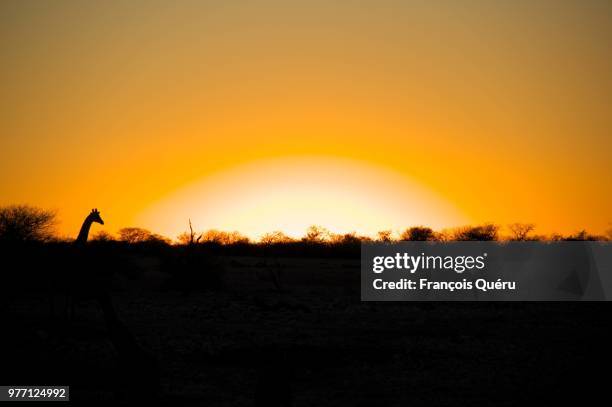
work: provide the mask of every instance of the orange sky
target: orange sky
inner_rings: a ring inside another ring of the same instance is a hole
[[[344,163],[359,163],[359,177],[380,171],[406,178],[397,182],[398,197],[427,198],[453,210],[438,212],[449,223],[492,221],[503,225],[518,221],[536,223],[538,232],[570,232],[584,228],[600,233],[611,227],[612,45],[612,4],[608,1],[381,1],[180,1],[106,2],[5,0],[0,5],[0,204],[25,203],[59,209],[62,233],[75,236],[83,216],[93,206],[100,208],[109,230],[138,224],[172,236],[177,228],[150,220],[168,215],[173,196],[231,172],[235,180],[247,180],[257,164],[324,159],[336,171],[351,171]],[[410,217],[394,220],[382,215],[380,229],[404,227],[403,221],[431,220],[409,204]],[[259,233],[253,222],[225,213],[221,227]],[[356,204],[354,230],[367,231],[378,225],[370,220],[366,228],[359,211],[375,206]],[[287,229],[283,219],[261,217],[262,228]],[[365,182],[345,196],[366,196],[373,186]],[[204,202],[189,208],[215,214],[200,193],[193,195]],[[236,207],[235,191],[242,188],[238,181],[234,192],[227,192],[228,207]],[[345,205],[322,195],[316,205]],[[265,189],[267,177],[259,178],[250,186]],[[172,214],[172,220],[200,214]],[[218,206],[224,206],[222,195],[215,197]],[[150,214],[155,206],[165,211]]]

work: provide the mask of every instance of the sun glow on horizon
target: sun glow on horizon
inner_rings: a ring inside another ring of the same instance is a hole
[[[325,157],[292,157],[253,162],[211,175],[171,193],[142,212],[138,218],[139,224],[173,238],[186,230],[189,218],[197,230],[219,229],[224,230],[236,230],[256,240],[268,231],[280,230],[293,237],[301,237],[310,225],[320,225],[336,233],[354,232],[372,236],[379,230],[398,229],[423,223],[436,228],[458,225],[467,221],[466,217],[452,205],[418,183],[392,171],[354,160]]]

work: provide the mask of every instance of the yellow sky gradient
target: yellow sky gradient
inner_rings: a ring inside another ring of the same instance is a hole
[[[6,1],[0,3],[0,204],[23,203],[59,209],[61,233],[74,236],[89,208],[99,207],[110,231],[126,226],[155,227],[149,211],[193,185],[250,167],[240,182],[248,178],[256,163],[291,161],[292,157],[320,157],[341,173],[344,162],[359,162],[360,167],[399,175],[460,215],[440,214],[451,222],[534,222],[539,232],[572,232],[583,228],[599,233],[612,227],[611,159],[612,115],[612,4],[608,1],[315,1],[141,1]],[[398,229],[419,216],[391,220],[384,216],[379,227]],[[255,233],[252,220],[215,225]],[[422,199],[422,194],[405,189],[397,195]],[[156,232],[172,236],[177,228],[166,226]],[[363,220],[356,215],[354,231],[377,226],[360,227]],[[202,201],[202,213],[212,210]],[[288,229],[280,223],[271,229]]]

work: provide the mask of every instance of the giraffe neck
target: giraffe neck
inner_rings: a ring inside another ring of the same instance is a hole
[[[86,243],[88,239],[88,237],[92,222],[88,216],[83,223],[80,230],[79,234],[75,242],[75,243],[82,244]]]

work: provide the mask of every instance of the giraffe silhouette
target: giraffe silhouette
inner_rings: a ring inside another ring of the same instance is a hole
[[[97,223],[105,225],[98,209],[94,208],[86,217],[83,222],[78,235],[73,244],[74,248],[71,251],[70,260],[66,265],[63,278],[60,278],[58,282],[62,286],[66,296],[65,304],[67,313],[71,319],[74,319],[77,300],[96,299],[108,286],[110,274],[104,268],[104,260],[101,265],[99,256],[92,256],[92,251],[86,247],[92,224]]]
[[[134,397],[150,399],[156,395],[159,389],[159,377],[156,359],[139,345],[136,339],[127,326],[120,318],[112,302],[110,286],[110,280],[117,265],[111,261],[120,262],[119,258],[114,256],[108,257],[110,253],[92,248],[87,245],[89,232],[93,223],[104,224],[98,209],[92,209],[91,213],[86,217],[81,227],[79,234],[74,243],[76,264],[69,275],[70,282],[71,312],[73,317],[75,298],[79,297],[92,299],[96,301],[104,317],[108,338],[116,353],[118,365],[117,380],[119,398],[126,399]]]
[[[87,243],[88,237],[91,227],[93,223],[98,223],[104,226],[104,221],[103,221],[97,208],[93,208],[91,212],[85,219],[82,225],[79,233],[75,241],[75,245],[83,245]]]

